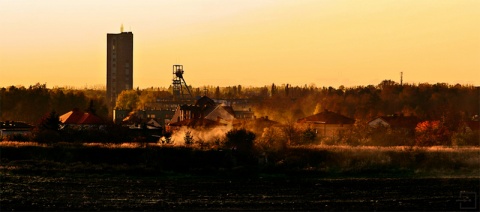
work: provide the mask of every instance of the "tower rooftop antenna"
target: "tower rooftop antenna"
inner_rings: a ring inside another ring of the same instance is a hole
[[[120,28],[120,32],[123,33],[124,29],[123,23],[122,23]]]

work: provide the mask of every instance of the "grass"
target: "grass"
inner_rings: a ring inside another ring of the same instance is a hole
[[[480,147],[413,147],[399,146],[393,147],[353,146],[330,146],[324,145],[294,146],[281,151],[263,152],[253,155],[244,155],[240,152],[236,152],[230,149],[207,149],[155,144],[126,143],[118,144],[107,144],[95,143],[75,144],[61,143],[48,146],[32,142],[0,142],[0,164],[4,167],[14,166],[27,172],[34,169],[48,170],[51,166],[58,170],[77,171],[83,170],[118,173],[124,171],[130,173],[143,173],[180,172],[187,173],[191,172],[213,174],[225,171],[235,171],[272,174],[293,174],[323,176],[333,176],[337,175],[352,176],[383,177],[427,176],[431,177],[454,176],[465,176],[480,177]]]
[[[283,169],[316,171],[322,173],[341,173],[383,175],[392,175],[399,174],[403,175],[448,176],[480,176],[480,147],[374,147],[368,146],[364,147],[360,146],[356,147],[344,146],[327,146],[319,145],[317,146],[300,146],[294,147],[289,150],[281,161],[284,165]]]
[[[48,145],[46,144],[41,144],[37,142],[33,142],[15,141],[1,141],[0,143],[0,147],[16,147],[33,146],[38,146],[45,147]]]

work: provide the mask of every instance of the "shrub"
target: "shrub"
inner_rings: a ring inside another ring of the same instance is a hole
[[[16,134],[5,135],[5,136],[0,137],[0,140],[7,141],[30,141],[32,139],[30,135],[26,134],[20,134],[16,133]]]
[[[282,136],[282,134],[281,129],[280,129],[276,127],[267,127],[263,129],[263,132],[259,138],[257,139],[255,144],[258,149],[264,151],[278,151],[283,150],[286,146],[287,141],[286,137]]]
[[[253,149],[255,137],[256,137],[254,133],[244,128],[240,129],[233,129],[227,132],[226,135],[226,139],[225,146],[228,148],[236,149],[240,152],[251,152]]]
[[[193,136],[191,135],[191,131],[187,131],[185,134],[184,139],[185,145],[187,145],[188,146],[193,144],[194,142]]]
[[[51,143],[60,142],[62,139],[58,131],[52,130],[41,130],[43,131],[38,131],[34,132],[33,136],[33,140],[38,142],[41,143]]]
[[[425,146],[446,145],[450,145],[451,143],[451,134],[449,130],[439,121],[425,121],[418,124],[415,130],[416,132],[416,145],[421,146]]]
[[[301,132],[301,144],[311,144],[315,142],[317,135],[317,133],[315,129],[309,127],[307,128]]]
[[[454,133],[452,137],[452,144],[458,146],[479,146],[480,144],[480,135],[479,131],[468,131],[466,132],[462,132]]]

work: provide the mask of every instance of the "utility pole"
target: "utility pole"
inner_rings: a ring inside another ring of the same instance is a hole
[[[403,83],[403,72],[401,72],[400,84],[402,87]]]

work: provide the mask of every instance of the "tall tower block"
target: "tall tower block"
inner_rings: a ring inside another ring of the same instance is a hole
[[[121,28],[121,32],[117,34],[109,33],[107,35],[107,81],[106,85],[107,95],[107,102],[110,108],[114,108],[116,100],[121,91],[126,90],[133,89],[133,32],[123,32],[123,25]]]

